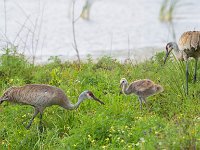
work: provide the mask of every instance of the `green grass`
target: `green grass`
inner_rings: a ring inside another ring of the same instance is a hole
[[[152,59],[136,65],[130,64],[121,64],[116,60],[109,57],[100,58],[95,64],[91,58],[79,66],[76,62],[67,62],[63,63],[56,57],[52,57],[48,64],[35,66],[27,62],[23,56],[9,52],[1,56],[0,73],[0,92],[2,93],[7,88],[11,86],[22,85],[30,83],[39,83],[55,85],[63,89],[74,104],[77,100],[78,96],[82,91],[89,89],[100,99],[106,104],[102,105],[91,100],[84,101],[80,106],[78,110],[71,111],[67,111],[60,107],[56,106],[50,107],[45,110],[43,121],[45,128],[44,132],[41,134],[38,129],[39,118],[35,119],[29,131],[24,126],[28,124],[33,112],[32,106],[14,105],[6,102],[0,105],[0,149],[30,150],[31,149],[37,150],[56,149],[62,150],[71,149],[92,150],[107,149],[189,149],[200,148],[200,100],[200,88],[199,84],[200,80],[200,68],[198,71],[197,77],[198,82],[194,85],[192,82],[194,60],[190,60],[190,69],[189,96],[185,96],[184,92],[185,80],[185,63],[169,60],[165,66],[163,64],[164,53],[158,53]],[[129,81],[133,81],[139,79],[148,78],[163,86],[165,90],[161,93],[148,98],[149,109],[144,106],[141,113],[139,103],[135,95],[120,95],[119,82],[123,76]]]

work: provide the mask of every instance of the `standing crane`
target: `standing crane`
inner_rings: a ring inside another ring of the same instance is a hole
[[[146,99],[147,97],[158,93],[163,91],[163,87],[160,85],[156,84],[152,81],[148,79],[138,80],[137,80],[133,82],[128,85],[128,81],[124,78],[123,77],[120,81],[120,86],[122,89],[122,91],[123,93],[128,95],[133,93],[137,95],[140,103],[140,108],[142,111],[142,102],[143,102],[147,105]]]
[[[82,102],[86,99],[92,99],[103,104],[105,104],[97,98],[96,98],[92,92],[87,90],[83,92],[79,95],[78,101],[76,104],[72,104],[69,99],[65,94],[64,91],[59,88],[53,86],[42,84],[29,84],[24,86],[18,87],[14,87],[8,88],[0,99],[0,104],[5,101],[24,104],[26,105],[30,105],[34,107],[35,111],[29,123],[26,128],[29,129],[34,119],[39,112],[40,114],[40,125],[41,127],[42,115],[45,108],[53,105],[57,105],[62,107],[68,110],[72,110],[78,108],[81,103]]]
[[[166,46],[166,55],[164,61],[164,65],[166,62],[167,58],[172,50],[174,50],[175,55],[178,60],[181,60],[186,62],[186,93],[188,96],[188,74],[189,76],[188,69],[188,59],[189,57],[193,57],[195,60],[195,68],[193,80],[194,84],[196,82],[197,72],[197,67],[198,59],[200,56],[200,31],[187,31],[182,34],[179,40],[179,44],[177,46],[177,43],[173,42],[169,42]]]

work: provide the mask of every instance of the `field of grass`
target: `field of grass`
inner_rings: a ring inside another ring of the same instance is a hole
[[[6,50],[5,54],[0,57],[0,95],[7,88],[11,86],[18,86],[33,83],[54,85],[64,90],[73,103],[76,102],[80,93],[85,90],[90,90],[100,99],[106,104],[102,105],[91,100],[84,101],[77,110],[69,111],[57,106],[50,107],[45,110],[43,117],[44,132],[40,133],[38,129],[39,118],[37,116],[29,130],[25,128],[32,116],[33,110],[32,106],[17,105],[5,102],[0,105],[0,150],[28,150],[32,149],[37,150],[56,150],[79,149],[83,150],[114,149],[191,149],[200,148],[200,68],[197,73],[197,83],[193,85],[192,81],[194,60],[190,60],[189,95],[185,96],[184,92],[185,80],[185,66],[183,62],[169,60],[165,66],[163,64],[164,53],[158,53],[152,59],[139,64],[134,64],[130,63],[122,64],[116,60],[109,57],[105,57],[101,58],[94,63],[90,57],[79,66],[76,62],[66,62],[62,63],[57,57],[52,57],[47,65],[40,65],[34,66],[26,61],[23,55]],[[140,111],[139,101],[135,95],[120,95],[119,82],[123,76],[129,81],[146,78],[150,79],[164,87],[164,92],[148,98],[148,102],[149,108],[144,106],[142,111]]]

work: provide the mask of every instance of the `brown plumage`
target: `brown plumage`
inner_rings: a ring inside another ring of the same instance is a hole
[[[69,99],[65,94],[63,90],[54,86],[47,85],[41,84],[29,84],[24,86],[18,87],[12,87],[6,90],[3,95],[0,99],[0,105],[3,101],[7,101],[15,103],[19,103],[33,106],[35,109],[35,111],[32,118],[29,123],[27,127],[27,129],[30,127],[35,117],[39,112],[40,114],[40,125],[41,123],[42,115],[45,108],[53,105],[57,105],[69,110],[75,109],[79,107],[80,103],[85,99],[92,99],[104,104],[104,103],[95,97],[91,91],[85,91],[81,93],[76,104],[72,104]]]
[[[175,55],[178,60],[182,60],[186,61],[186,94],[188,94],[188,59],[189,57],[193,57],[195,60],[195,70],[194,75],[193,82],[196,82],[197,69],[197,65],[198,59],[200,56],[200,31],[187,31],[189,32],[184,32],[181,36],[179,40],[179,44],[178,45],[174,42],[171,42],[166,45],[166,54],[165,58],[164,63],[166,62],[167,58],[172,50],[174,50]]]
[[[122,91],[123,93],[128,95],[133,93],[137,95],[140,102],[140,109],[142,109],[142,100],[146,105],[146,99],[147,97],[163,91],[163,87],[157,84],[156,84],[152,81],[148,79],[138,80],[137,80],[133,82],[128,85],[128,81],[124,78],[123,77],[120,81],[120,86],[122,89]]]

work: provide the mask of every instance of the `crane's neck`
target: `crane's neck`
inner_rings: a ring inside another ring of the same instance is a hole
[[[179,54],[180,52],[179,48],[177,44],[177,43],[174,42],[173,45],[174,52],[175,54]]]
[[[130,93],[127,87],[128,87],[128,83],[124,83],[122,86],[122,91],[123,93],[129,95],[127,94],[131,94]]]
[[[182,60],[183,59],[183,55],[182,50],[181,52],[177,44],[178,43],[173,42],[173,46],[174,52],[175,55],[178,60]]]
[[[86,97],[84,92],[80,94],[78,100],[76,104],[73,104],[70,102],[64,106],[64,108],[70,110],[77,109],[83,101],[84,101]]]

